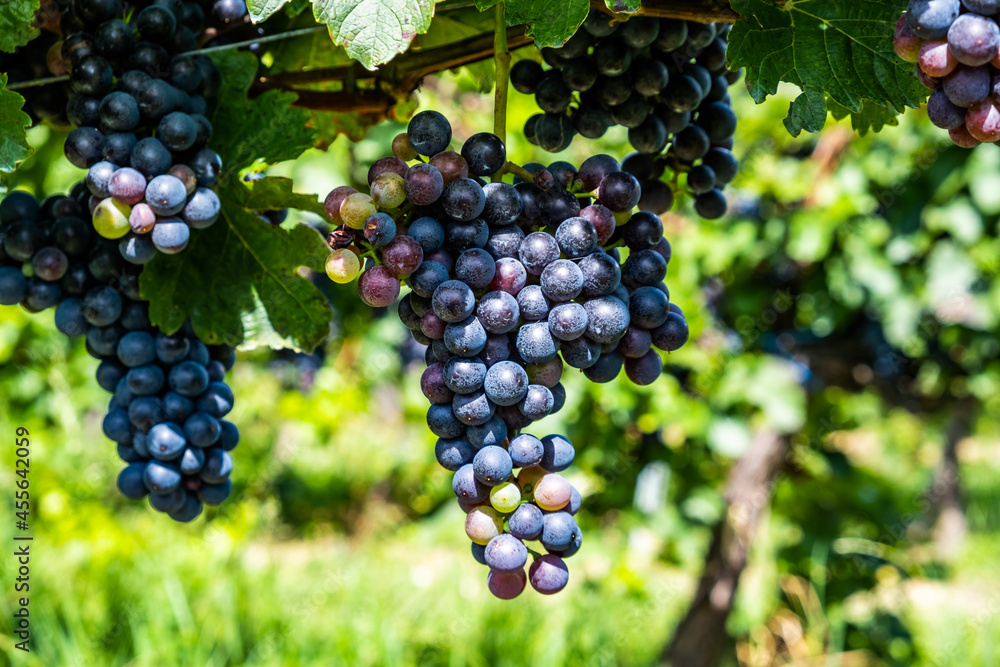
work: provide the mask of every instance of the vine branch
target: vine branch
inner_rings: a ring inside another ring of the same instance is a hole
[[[702,23],[711,23],[715,22],[734,23],[741,17],[733,11],[728,0],[645,0],[636,15],[663,18],[671,18],[687,20]],[[608,7],[604,0],[591,0],[590,7],[613,16],[619,15]]]
[[[506,121],[511,57],[508,49],[507,36],[505,2],[502,0],[495,5],[494,53],[495,73],[494,126],[494,133],[506,146]],[[501,181],[502,175],[494,174],[493,181]]]

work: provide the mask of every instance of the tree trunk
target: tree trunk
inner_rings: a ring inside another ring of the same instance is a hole
[[[956,554],[965,538],[967,527],[962,498],[957,450],[959,444],[969,433],[975,409],[975,400],[970,398],[959,402],[955,408],[952,418],[946,430],[943,456],[931,486],[926,493],[930,516],[933,521],[933,537],[936,551],[941,558],[949,560]]]
[[[745,567],[749,548],[761,515],[769,505],[775,478],[782,466],[789,447],[788,437],[765,429],[756,434],[746,454],[731,471],[725,495],[728,505],[726,515],[715,529],[702,576],[693,600],[685,617],[676,628],[674,637],[662,657],[663,664],[679,667],[708,667],[717,663],[723,647],[729,644],[725,626],[733,605],[739,579]]]

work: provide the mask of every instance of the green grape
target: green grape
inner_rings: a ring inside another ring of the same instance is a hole
[[[404,161],[410,161],[417,158],[417,154],[410,143],[408,136],[406,132],[402,132],[393,139],[392,146],[392,150],[394,155]]]
[[[360,261],[357,255],[347,247],[333,250],[326,260],[325,267],[326,272],[330,279],[339,284],[344,284],[353,281],[360,271]]]
[[[631,210],[623,212],[613,212],[613,216],[615,220],[616,226],[621,226],[627,224],[631,219]]]
[[[361,193],[354,193],[345,198],[342,203],[340,209],[340,215],[344,222],[349,227],[353,229],[362,229],[367,219],[378,211],[371,196]]]
[[[521,496],[520,490],[517,485],[509,482],[502,482],[490,490],[490,503],[497,511],[506,514],[513,512],[518,506],[520,502]]]
[[[383,209],[393,209],[398,207],[404,203],[406,199],[404,180],[399,174],[392,172],[385,172],[374,179],[370,185],[371,196],[378,206]]]
[[[545,475],[538,480],[534,488],[534,502],[542,509],[548,511],[558,510],[564,507],[569,503],[572,492],[572,487],[566,479],[557,473],[551,473]]]
[[[128,205],[117,202],[110,197],[101,201],[93,211],[93,222],[95,230],[102,236],[109,239],[119,239],[131,231],[129,220],[132,208]]]
[[[485,545],[494,537],[502,533],[503,527],[503,518],[491,507],[476,507],[469,512],[466,519],[465,528],[468,537],[477,544]]]
[[[517,478],[517,483],[522,493],[526,499],[530,498],[534,491],[537,482],[548,473],[538,465],[522,469]]]

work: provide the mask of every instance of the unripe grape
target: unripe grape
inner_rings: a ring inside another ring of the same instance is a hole
[[[486,545],[494,537],[502,533],[503,529],[503,518],[491,507],[477,507],[468,513],[465,524],[466,533],[471,540],[477,544]]]
[[[131,212],[131,206],[117,202],[110,197],[99,202],[93,212],[93,223],[96,231],[102,236],[109,239],[117,239],[126,235],[131,229],[129,219]]]
[[[521,499],[521,494],[517,485],[509,482],[503,482],[491,488],[490,495],[490,503],[497,511],[506,514],[510,513],[517,509]]]
[[[410,143],[407,132],[399,133],[393,140],[392,145],[392,151],[395,156],[404,161],[410,161],[417,158],[417,154]]]
[[[360,271],[360,261],[357,255],[348,248],[340,248],[332,251],[325,263],[326,272],[330,279],[339,284],[344,284],[353,281]]]
[[[353,229],[362,229],[367,219],[377,213],[377,208],[371,196],[361,193],[355,193],[346,197],[340,207],[340,217],[347,226]]]
[[[537,482],[548,473],[538,465],[522,469],[517,478],[517,482],[523,495],[528,499],[533,495]]]
[[[403,177],[393,172],[385,172],[374,179],[370,187],[371,197],[378,206],[383,209],[391,209],[396,208],[401,205],[406,199]]]
[[[538,480],[534,488],[534,501],[542,510],[553,511],[563,508],[570,500],[572,488],[568,481],[560,475],[555,473],[545,475]]]

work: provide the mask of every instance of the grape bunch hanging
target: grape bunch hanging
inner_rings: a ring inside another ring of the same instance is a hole
[[[199,3],[168,0],[125,6],[118,0],[79,0],[63,16],[64,35],[59,56],[70,77],[71,95],[66,104],[66,118],[76,127],[66,138],[65,153],[71,164],[88,170],[87,184],[92,194],[88,204],[96,231],[105,238],[118,240],[123,255],[132,263],[145,264],[159,252],[177,253],[187,246],[191,230],[211,226],[220,215],[220,200],[211,187],[217,183],[222,165],[220,157],[207,146],[213,130],[208,117],[221,83],[221,75],[208,56],[187,53],[197,48],[196,35],[206,27],[205,12]],[[212,9],[218,22],[242,21],[247,9],[240,1],[219,0]],[[131,16],[130,24],[122,16]]]
[[[449,150],[453,131],[443,114],[424,110],[393,140],[393,155],[377,160],[369,170],[367,193],[345,185],[328,193],[324,210],[338,227],[330,234],[327,273],[337,283],[356,281],[360,298],[371,307],[387,307],[398,300],[403,283],[410,289],[399,302],[398,315],[415,340],[428,346],[421,388],[428,401],[427,424],[438,439],[434,450],[439,463],[454,474],[453,489],[464,512],[474,558],[489,566],[488,587],[497,598],[516,598],[528,584],[543,595],[560,591],[568,581],[567,559],[579,550],[583,538],[574,518],[582,497],[561,474],[574,461],[575,447],[562,435],[528,435],[523,429],[561,409],[567,396],[560,381],[566,365],[577,369],[594,382],[610,382],[623,371],[637,385],[654,383],[664,368],[659,351],[679,350],[689,336],[682,309],[671,303],[664,280],[671,251],[658,215],[635,209],[643,196],[639,180],[608,155],[593,155],[577,169],[563,161],[529,171],[508,163],[504,143],[492,133],[472,135],[458,152]],[[529,550],[524,541],[539,541],[546,554]],[[525,574],[529,552],[535,558]]]
[[[738,163],[731,151],[737,122],[727,87],[740,76],[725,69],[728,26],[634,16],[622,24],[614,22],[605,14],[593,10],[577,33],[563,47],[540,50],[548,70],[533,60],[520,60],[511,70],[511,84],[520,92],[533,95],[543,113],[532,116],[525,125],[525,137],[545,150],[556,153],[569,147],[575,134],[592,139],[603,136],[610,126],[628,127],[628,140],[637,152],[656,159],[640,159],[645,208],[657,214],[665,213],[675,202],[674,188],[659,179],[669,167],[673,175],[686,174],[686,190],[693,196],[695,209],[705,219],[721,218],[728,208],[722,190],[736,175]]]
[[[910,0],[906,12],[899,20],[895,28],[894,49],[905,62],[917,63],[917,77],[931,91],[926,108],[929,119],[935,126],[947,130],[952,141],[960,147],[971,148],[983,143],[1000,142],[1000,29],[996,17],[1000,4],[993,0]]]
[[[150,324],[147,302],[141,299],[138,280],[142,268],[126,262],[117,244],[95,234],[85,212],[91,193],[82,182],[69,196],[53,196],[40,203],[24,191],[15,191],[0,201],[0,305],[18,305],[36,313],[54,307],[55,326],[68,337],[84,337],[87,351],[100,362],[95,373],[99,385],[113,395],[102,425],[105,435],[116,443],[118,456],[127,464],[118,477],[118,489],[129,499],[149,498],[150,506],[183,523],[195,519],[205,504],[218,505],[231,494],[232,449],[239,443],[238,427],[223,418],[233,409],[234,395],[223,379],[235,360],[232,347],[204,345],[187,326],[174,335],[167,335]]]

